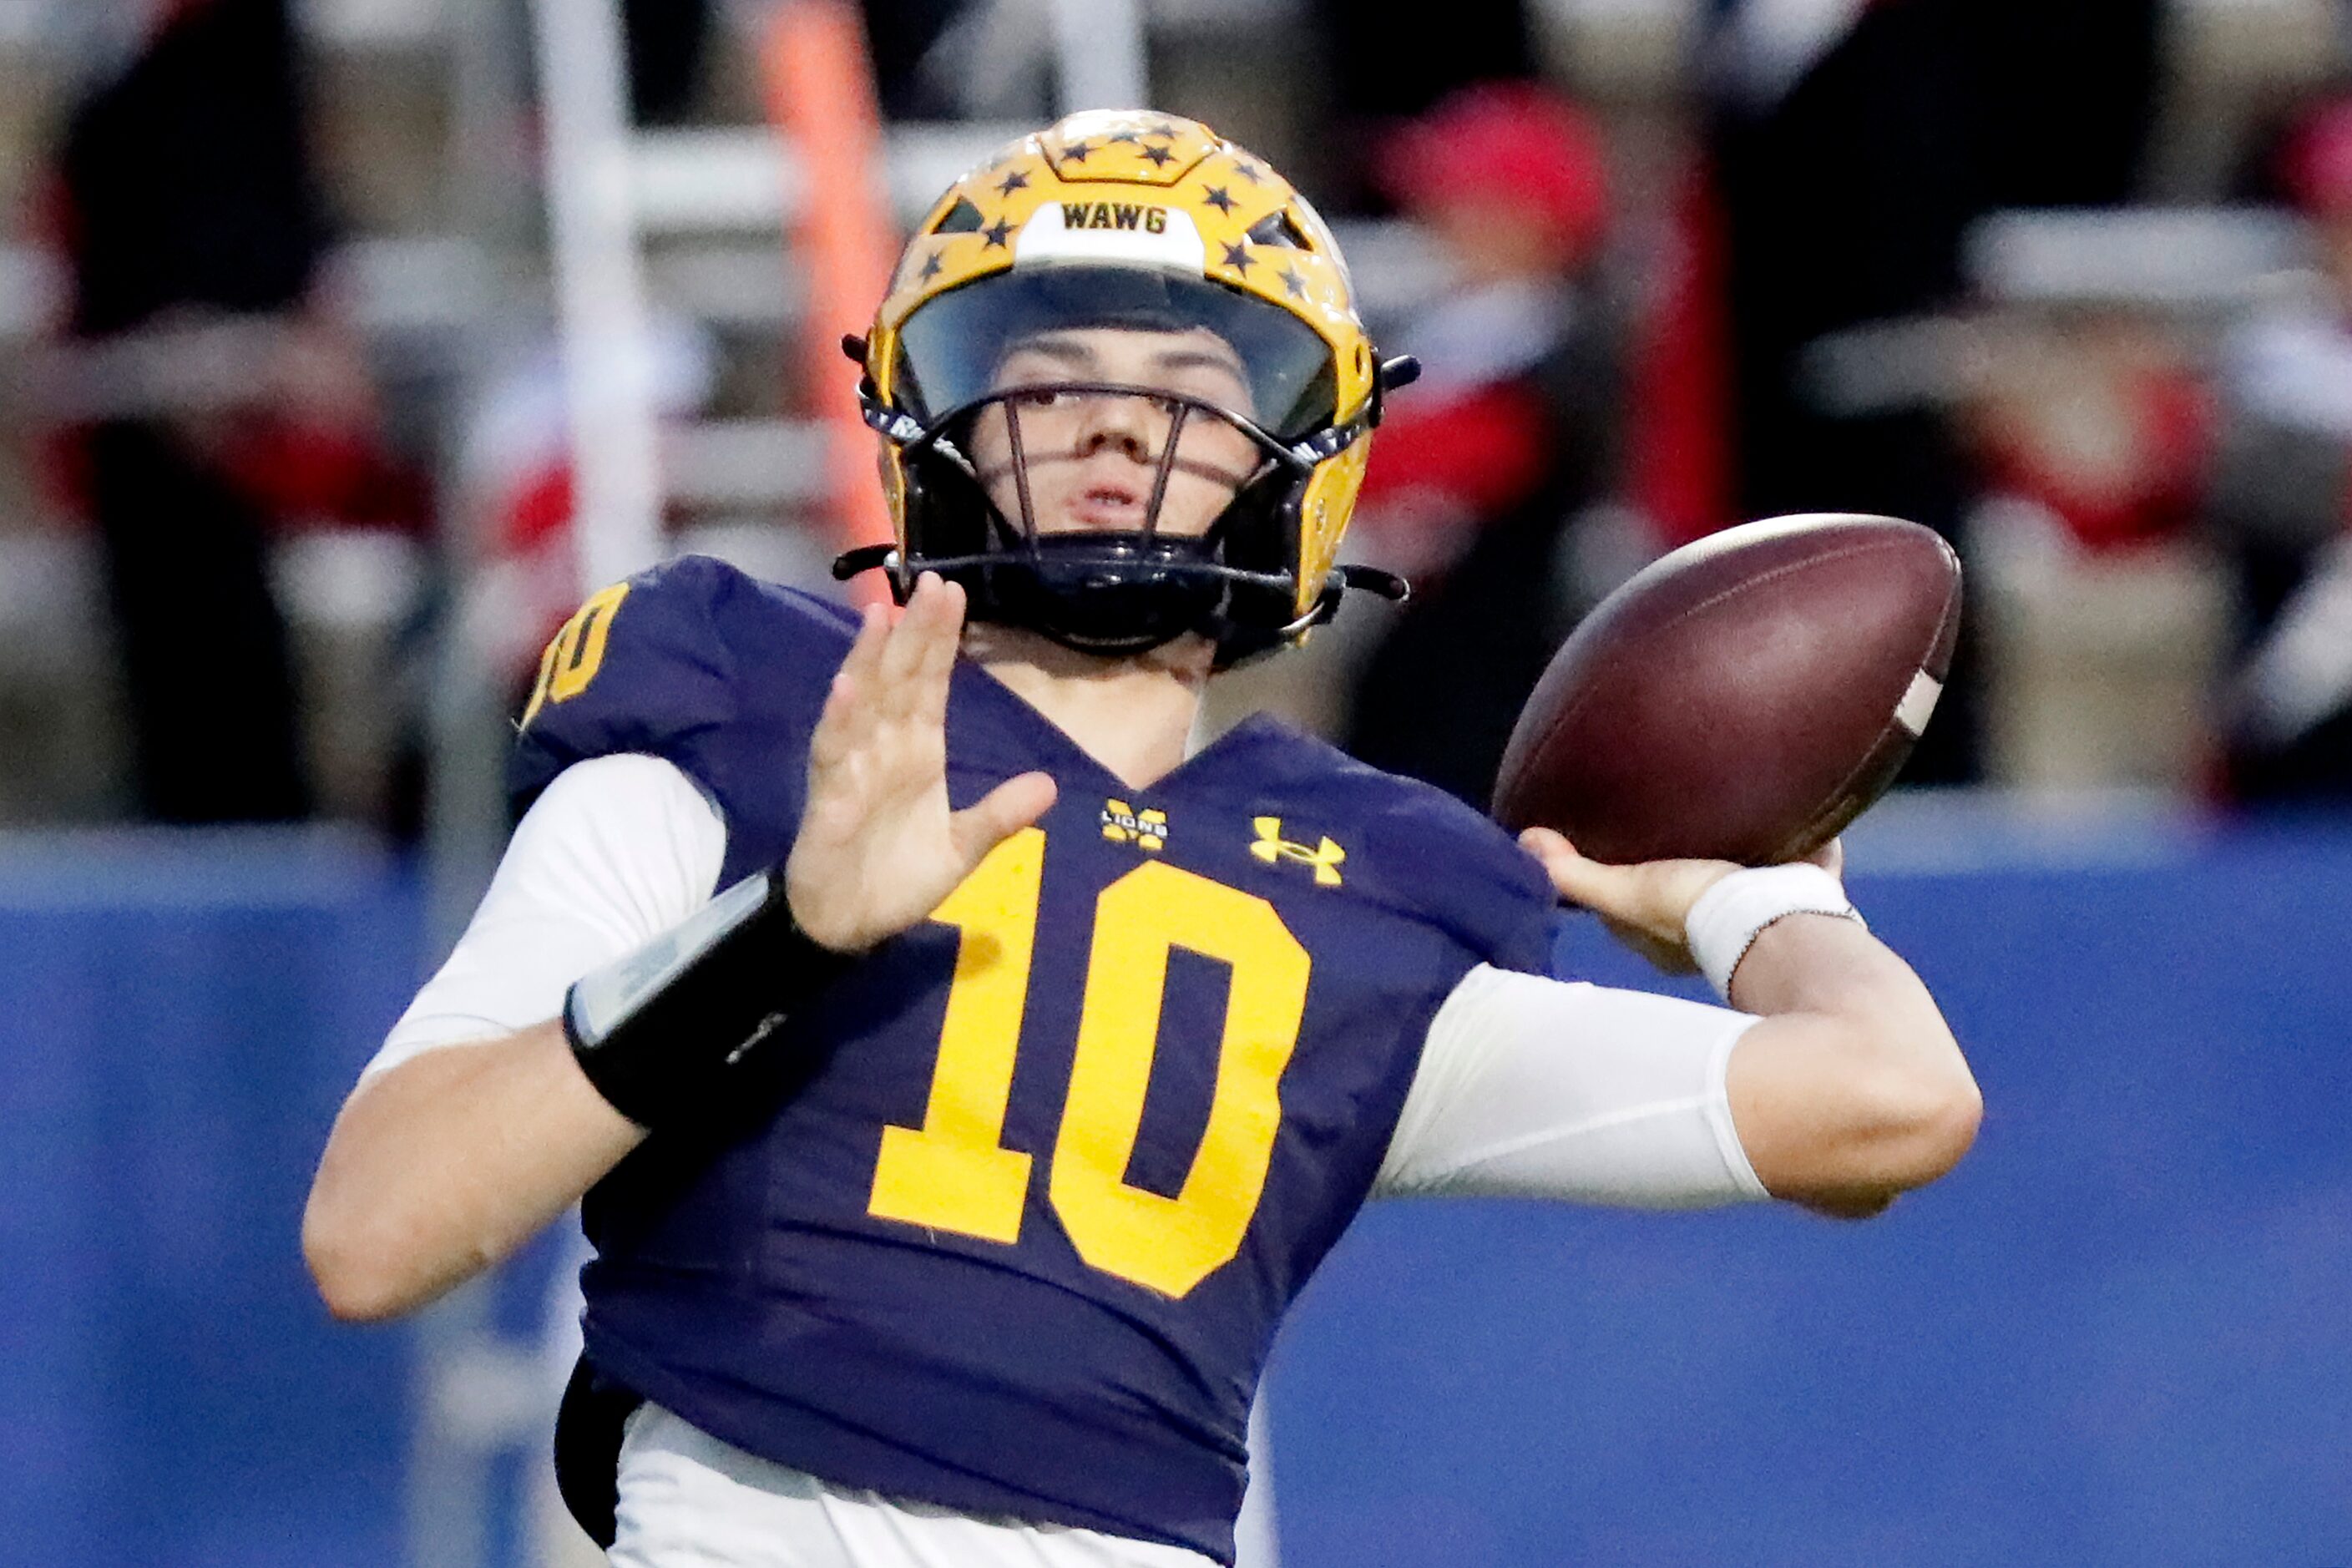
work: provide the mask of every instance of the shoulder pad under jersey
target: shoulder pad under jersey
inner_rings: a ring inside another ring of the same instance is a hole
[[[1539,864],[1491,819],[1439,788],[1370,766],[1318,740],[1283,731],[1285,743],[1269,755],[1270,768],[1285,774],[1291,788],[1327,797],[1339,821],[1354,822],[1364,853],[1346,845],[1360,886],[1384,900],[1410,907],[1447,931],[1480,963],[1540,973],[1548,965],[1557,897]]]
[[[755,713],[772,725],[798,720],[803,741],[856,625],[846,611],[793,590],[764,584],[714,558],[688,555],[614,584],[588,599],[550,643],[520,727],[507,781],[515,810],[521,811],[563,768],[589,757],[628,752],[661,756],[717,795],[727,769],[729,727]]]

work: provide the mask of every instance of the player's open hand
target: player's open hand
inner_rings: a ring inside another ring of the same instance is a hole
[[[963,589],[925,573],[895,628],[880,607],[870,609],[833,684],[811,742],[806,805],[786,873],[786,893],[799,924],[817,942],[841,952],[861,952],[927,918],[1001,839],[1036,820],[1053,805],[1056,787],[1049,775],[1034,771],[1009,779],[963,811],[950,811],[946,785],[946,710],[965,608]]]
[[[1667,973],[1694,973],[1697,966],[1689,951],[1685,929],[1692,908],[1709,887],[1741,868],[1727,860],[1670,859],[1631,865],[1608,865],[1583,857],[1564,836],[1549,828],[1533,827],[1520,834],[1519,843],[1542,864],[1560,897],[1594,911],[1618,938]],[[1808,858],[1836,875],[1842,872],[1842,845],[1834,839]]]

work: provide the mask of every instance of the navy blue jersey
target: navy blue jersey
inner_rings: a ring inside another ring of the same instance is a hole
[[[1554,899],[1538,867],[1489,822],[1438,792],[1365,767],[1265,718],[1247,721],[1145,790],[1129,789],[982,669],[958,666],[947,717],[950,796],[962,806],[1013,774],[1042,766],[1060,785],[1048,816],[1004,842],[927,922],[881,946],[791,1025],[796,1036],[722,1133],[651,1139],[591,1193],[585,1216],[598,1256],[585,1272],[587,1351],[600,1371],[728,1442],[831,1481],[984,1515],[1076,1525],[1232,1558],[1252,1392],[1279,1318],[1364,1200],[1389,1142],[1433,1012],[1474,963],[1542,971]],[[804,793],[807,738],[855,626],[844,610],[690,558],[599,595],[552,647],[515,757],[514,789],[527,800],[572,761],[624,750],[666,756],[699,783],[726,820],[728,881],[787,856]]]

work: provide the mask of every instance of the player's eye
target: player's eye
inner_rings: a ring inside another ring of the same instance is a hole
[[[1057,390],[1049,387],[1019,393],[1015,400],[1023,407],[1047,408],[1055,406],[1061,395]]]

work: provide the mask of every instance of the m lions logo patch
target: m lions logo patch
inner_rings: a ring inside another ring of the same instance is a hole
[[[1151,808],[1136,811],[1125,801],[1109,798],[1106,803],[1100,820],[1104,837],[1113,842],[1131,844],[1150,853],[1163,849],[1169,832],[1168,819],[1164,811]]]

